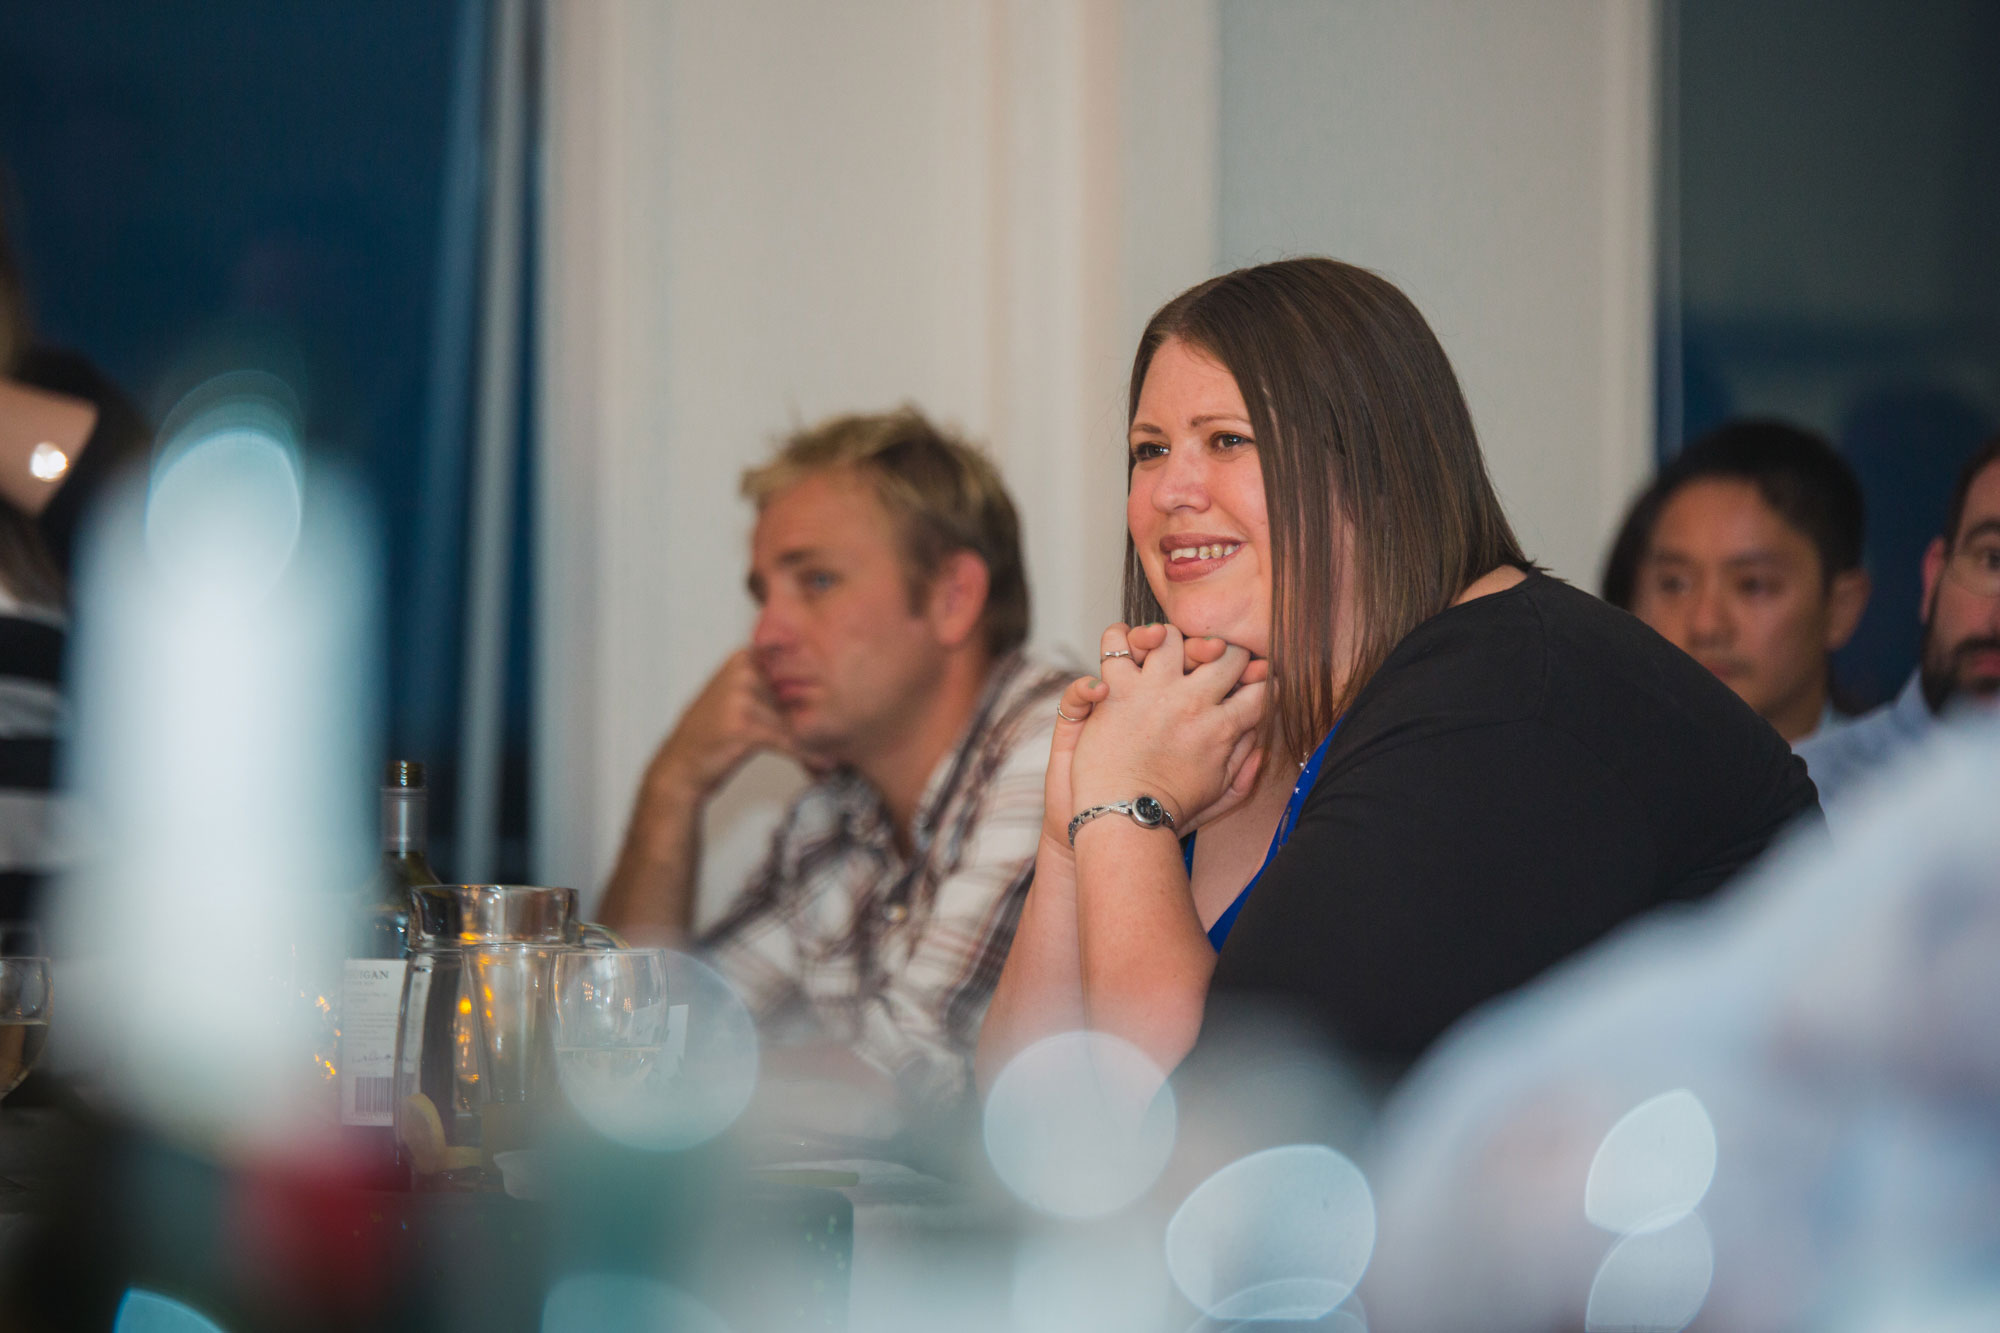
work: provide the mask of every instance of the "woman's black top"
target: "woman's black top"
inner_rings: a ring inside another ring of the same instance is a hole
[[[1531,574],[1517,587],[1444,610],[1405,637],[1350,707],[1292,836],[1251,893],[1219,957],[1209,1000],[1211,1016],[1240,1002],[1302,1021],[1355,1054],[1392,1066],[1406,1063],[1473,1006],[1519,985],[1648,908],[1706,896],[1760,854],[1786,826],[1819,806],[1805,768],[1773,728],[1706,670],[1633,617],[1543,574]]]

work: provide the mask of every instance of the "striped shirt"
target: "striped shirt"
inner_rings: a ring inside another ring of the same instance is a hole
[[[59,618],[0,591],[0,921],[25,921],[36,915],[43,883],[61,864],[53,822],[56,739],[63,725],[63,705],[60,692],[65,635]]]
[[[1016,653],[997,665],[964,736],[931,773],[912,822],[912,856],[902,856],[880,794],[851,770],[839,770],[811,786],[790,806],[767,859],[736,904],[700,941],[714,962],[740,992],[763,1027],[801,1022],[818,1037],[839,1040],[894,1079],[907,1096],[923,1104],[947,1104],[966,1092],[980,1022],[1012,941],[1032,871],[1042,822],[1044,780],[1058,697],[1072,674]]]

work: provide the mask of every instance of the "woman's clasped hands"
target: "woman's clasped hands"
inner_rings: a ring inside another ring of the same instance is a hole
[[[1254,788],[1261,757],[1255,745],[1267,702],[1269,663],[1216,637],[1186,638],[1170,623],[1129,627],[1119,622],[1102,635],[1100,676],[1077,679],[1064,691],[1052,751],[1045,801],[1044,840],[1068,852],[1067,821],[1081,809],[1152,795],[1164,805],[1182,836],[1239,804]]]

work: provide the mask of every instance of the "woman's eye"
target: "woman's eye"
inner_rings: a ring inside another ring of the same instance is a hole
[[[1234,449],[1254,443],[1249,437],[1237,434],[1224,432],[1213,437],[1213,443],[1217,448],[1227,450]]]
[[[838,581],[836,576],[826,571],[808,570],[801,574],[800,582],[805,591],[810,594],[824,593],[834,587]]]
[[[1134,461],[1142,462],[1165,457],[1168,451],[1165,445],[1155,441],[1141,441],[1131,445],[1131,456]]]

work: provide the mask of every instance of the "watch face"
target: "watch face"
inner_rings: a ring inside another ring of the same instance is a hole
[[[1140,796],[1133,801],[1133,815],[1137,822],[1148,827],[1158,826],[1165,821],[1166,815],[1164,808],[1158,800],[1150,796]]]

